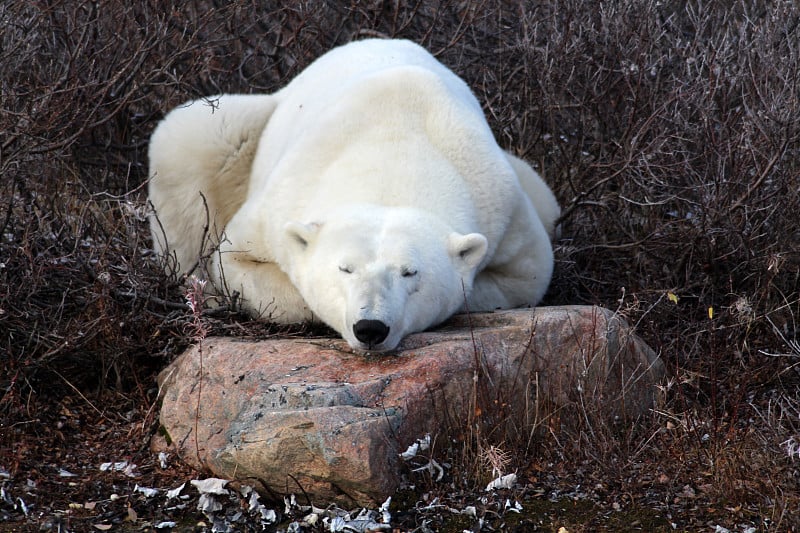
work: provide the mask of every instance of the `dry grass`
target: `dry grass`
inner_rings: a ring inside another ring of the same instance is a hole
[[[262,92],[275,90],[330,47],[364,36],[406,37],[422,43],[470,83],[482,103],[499,142],[541,167],[564,207],[563,238],[557,245],[557,273],[546,303],[596,303],[620,311],[662,356],[672,371],[664,408],[639,427],[609,427],[597,422],[535,448],[535,459],[517,453],[516,464],[579,464],[584,479],[595,476],[623,491],[647,478],[668,498],[680,498],[686,484],[717,505],[741,509],[739,515],[768,517],[771,527],[796,528],[800,495],[796,454],[787,442],[800,440],[798,320],[800,315],[800,9],[793,1],[703,1],[657,2],[653,0],[508,2],[402,1],[389,3],[199,1],[167,11],[160,2],[32,2],[13,0],[0,5],[0,382],[1,458],[57,395],[89,397],[112,390],[137,394],[148,403],[154,372],[187,345],[192,317],[174,280],[164,280],[151,254],[145,220],[146,147],[149,134],[164,112],[185,99],[221,92]],[[234,315],[208,318],[212,334],[268,334],[274,331]],[[506,435],[495,443],[514,444]]]

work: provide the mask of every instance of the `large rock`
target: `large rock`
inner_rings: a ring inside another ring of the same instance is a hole
[[[664,366],[653,351],[631,332],[626,323],[610,311],[598,307],[571,306],[456,316],[437,330],[409,336],[394,354],[368,355],[353,353],[341,339],[243,341],[229,338],[208,338],[182,355],[159,375],[162,399],[161,422],[173,450],[187,462],[222,478],[247,480],[269,492],[279,494],[307,492],[319,501],[350,500],[363,504],[374,503],[392,493],[399,481],[399,453],[427,432],[437,434],[473,419],[477,409],[487,418],[493,408],[531,418],[533,408],[541,421],[541,408],[567,413],[570,407],[587,406],[593,417],[599,412],[608,413],[607,421],[619,417],[633,419],[652,408],[657,396],[656,385],[664,375]]]

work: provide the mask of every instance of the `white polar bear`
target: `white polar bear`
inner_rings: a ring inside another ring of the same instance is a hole
[[[150,220],[156,252],[177,259],[177,273],[193,268],[206,250],[213,249],[206,270],[216,287],[241,293],[245,309],[282,323],[319,319],[338,331],[354,349],[373,351],[394,350],[405,335],[434,326],[461,309],[483,311],[537,304],[547,289],[554,265],[550,240],[560,209],[552,192],[528,164],[498,148],[479,104],[464,82],[419,46],[408,41],[372,39],[350,43],[324,54],[277,94],[259,96],[227,95],[187,103],[168,114],[153,133],[149,151],[151,174],[149,193],[156,214]]]

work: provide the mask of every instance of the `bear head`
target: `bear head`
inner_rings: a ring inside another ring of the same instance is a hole
[[[411,208],[360,205],[337,209],[327,214],[323,220],[311,222],[290,222],[285,226],[290,278],[314,314],[341,334],[351,347],[358,350],[376,352],[393,350],[407,334],[424,330],[443,321],[461,308],[471,289],[476,272],[487,252],[487,239],[479,233],[462,234],[454,231],[436,217],[424,211]]]

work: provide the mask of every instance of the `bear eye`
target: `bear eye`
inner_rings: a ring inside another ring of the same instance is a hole
[[[353,271],[352,267],[348,265],[338,266],[340,272],[348,274],[351,274]]]
[[[417,275],[417,271],[418,270],[405,267],[405,268],[402,269],[401,274],[403,277],[408,278],[412,277],[416,275]]]

